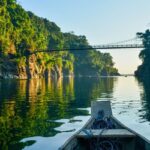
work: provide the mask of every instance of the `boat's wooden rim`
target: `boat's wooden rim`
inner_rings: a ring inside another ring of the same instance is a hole
[[[125,128],[131,132],[138,136],[149,144],[150,144],[150,140],[146,138],[142,135],[131,129],[119,121],[116,117],[112,116],[111,118],[116,122],[122,126],[124,128]]]
[[[88,124],[89,126],[89,122],[90,123],[95,119],[91,117],[90,117],[86,123],[81,129],[77,131],[69,138],[68,139],[59,149],[60,150],[62,150],[68,145],[69,141],[70,141],[74,138],[76,138],[76,135],[80,133],[81,131],[87,127]]]
[[[77,134],[78,136],[80,132],[84,130],[82,129],[89,129],[90,126],[93,122],[97,116],[99,110],[103,110],[103,111],[107,112],[105,117],[110,117],[114,122],[120,126],[122,127],[119,129],[125,129],[130,132],[137,137],[141,138],[141,140],[142,140],[148,144],[150,144],[150,140],[141,135],[135,131],[129,128],[118,120],[118,119],[113,116],[112,113],[111,108],[110,101],[96,101],[92,102],[93,109],[91,114],[91,116],[82,128],[74,133],[59,149],[59,150],[63,150],[70,145],[68,144],[71,143],[74,145],[77,143]],[[65,150],[69,150],[71,149],[67,149]]]
[[[90,123],[95,119],[92,117],[90,117],[86,123],[81,129],[77,131],[69,138],[68,139],[59,149],[59,150],[63,150],[68,144],[68,142],[69,144],[71,140],[77,137],[78,134],[90,124],[88,123]],[[113,120],[124,128],[126,129],[137,136],[138,136],[149,144],[150,144],[150,140],[149,140],[143,136],[133,130],[129,128],[118,120],[117,118],[112,115],[111,117]]]

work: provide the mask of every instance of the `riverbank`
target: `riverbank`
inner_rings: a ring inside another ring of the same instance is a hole
[[[91,77],[110,76],[116,76],[120,75],[116,69],[110,67],[108,71],[104,68],[103,70],[99,72],[98,69],[93,68],[88,64],[84,64],[87,66],[83,68],[83,67],[82,63],[81,66],[77,66],[72,62],[70,62],[68,66],[66,66],[66,62],[62,62],[63,66],[58,63],[54,63],[50,62],[48,67],[47,64],[47,63],[43,61],[42,63],[40,62],[39,61],[39,55],[32,55],[28,57],[24,57],[17,59],[5,59],[1,58],[0,61],[0,78],[3,79],[27,79],[46,78],[58,78],[71,76],[84,77]]]

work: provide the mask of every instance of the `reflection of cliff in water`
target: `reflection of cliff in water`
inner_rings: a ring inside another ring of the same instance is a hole
[[[143,114],[143,119],[148,119],[146,120],[150,121],[150,79],[147,78],[146,81],[142,82],[139,81],[139,83],[143,88],[141,95],[140,93],[141,96],[143,108],[145,111],[143,112],[147,112]]]
[[[1,126],[0,135],[0,146],[3,149],[19,149],[23,148],[26,145],[31,145],[32,143],[18,143],[22,138],[34,136],[53,136],[59,131],[55,131],[54,128],[59,127],[61,123],[54,122],[53,120],[64,118],[69,118],[80,115],[87,115],[87,111],[79,110],[76,108],[90,107],[91,100],[95,100],[100,97],[104,93],[108,92],[112,93],[114,82],[114,78],[99,78],[101,79],[93,78],[67,78],[59,79],[46,79],[20,80],[4,80],[0,81],[0,128]]]

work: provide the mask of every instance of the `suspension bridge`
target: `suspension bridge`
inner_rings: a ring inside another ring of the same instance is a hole
[[[140,39],[136,37],[128,40],[126,40],[113,43],[104,44],[98,45],[82,46],[76,46],[68,48],[67,47],[61,48],[54,48],[47,50],[38,50],[33,52],[32,54],[35,53],[44,52],[48,52],[63,51],[76,51],[80,50],[78,51],[85,50],[97,50],[102,49],[100,50],[116,49],[140,49],[144,48],[144,46],[141,39]]]

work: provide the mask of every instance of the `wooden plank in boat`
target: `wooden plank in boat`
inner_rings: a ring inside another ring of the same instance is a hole
[[[118,137],[123,138],[136,137],[134,136],[136,135],[131,132],[125,129],[104,129],[96,130],[98,129],[94,130],[89,130],[89,129],[87,130],[82,130],[79,134],[78,132],[77,137],[81,138],[100,137],[107,138],[105,137],[110,138]]]

